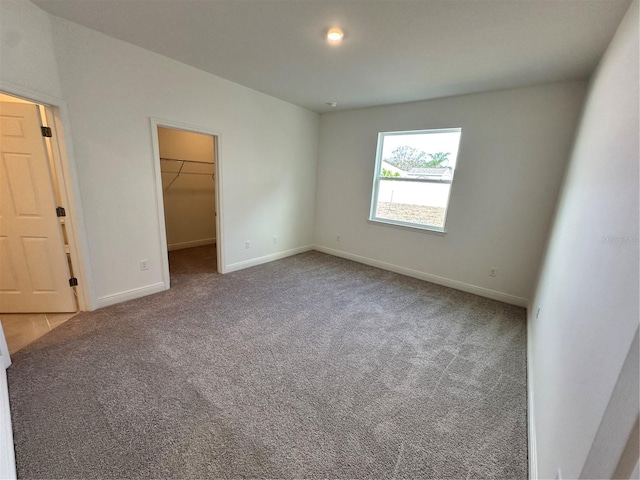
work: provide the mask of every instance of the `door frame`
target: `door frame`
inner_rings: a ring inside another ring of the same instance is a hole
[[[156,207],[158,219],[161,254],[161,266],[163,278],[166,288],[170,288],[170,277],[168,257],[168,245],[166,235],[166,229],[164,209],[164,202],[158,134],[158,127],[162,127],[207,135],[215,137],[214,148],[214,165],[215,225],[217,268],[218,273],[225,273],[226,268],[224,250],[223,227],[224,223],[223,216],[224,211],[222,189],[222,163],[220,154],[221,134],[212,129],[174,121],[150,117],[153,154],[153,166],[156,188]]]
[[[79,311],[95,310],[96,306],[96,299],[93,281],[92,269],[88,252],[88,243],[81,200],[76,163],[70,129],[65,127],[70,125],[69,113],[66,101],[60,98],[21,87],[5,81],[0,80],[0,91],[13,96],[41,105],[45,107],[47,124],[53,129],[52,143],[53,163],[55,167],[55,175],[67,214],[65,220],[65,224],[71,259],[75,277],[79,280],[76,288]]]

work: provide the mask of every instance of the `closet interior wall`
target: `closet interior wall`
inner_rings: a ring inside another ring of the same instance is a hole
[[[162,127],[158,127],[158,135],[163,191],[163,197],[168,251],[216,243],[215,215],[215,148],[213,136]]]

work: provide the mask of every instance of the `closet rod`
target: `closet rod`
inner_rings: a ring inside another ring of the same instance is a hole
[[[171,174],[176,173],[176,175],[171,181],[163,190],[167,191],[180,176],[181,174],[186,175],[205,175],[210,176],[213,180],[215,177],[215,173],[199,172],[183,172],[183,170],[185,163],[196,163],[209,165],[213,166],[215,164],[210,163],[188,160],[183,160],[160,157],[161,160],[168,160],[172,161],[181,162],[178,172],[166,172],[161,170],[162,173],[169,173]]]
[[[161,171],[161,173],[171,174],[175,174],[179,173],[179,175],[205,175],[211,177],[214,175],[212,173],[200,172],[173,172]]]
[[[193,163],[209,165],[214,165],[214,163],[212,162],[206,162],[190,160],[178,159],[168,158],[164,157],[160,157],[160,160],[170,161],[181,162]]]

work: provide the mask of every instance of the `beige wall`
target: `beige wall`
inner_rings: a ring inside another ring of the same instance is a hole
[[[159,127],[158,132],[160,155],[163,158],[186,159],[197,161],[210,163],[215,161],[215,156],[213,137],[209,135],[202,134],[168,128]]]
[[[215,226],[215,188],[214,179],[208,174],[214,171],[213,163],[215,158],[214,137],[207,135],[159,127],[158,136],[161,165],[165,221],[168,249],[173,250],[214,243],[216,237]],[[181,163],[165,159],[193,160],[204,163],[196,164],[185,162],[180,174]]]

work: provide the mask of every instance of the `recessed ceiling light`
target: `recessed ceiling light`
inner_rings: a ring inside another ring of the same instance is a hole
[[[328,30],[326,35],[328,40],[335,43],[338,42],[342,41],[343,37],[344,37],[344,33],[341,29],[336,27],[333,27]]]
[[[335,108],[337,106],[337,102],[326,102],[326,105],[332,108]]]

